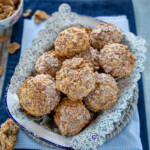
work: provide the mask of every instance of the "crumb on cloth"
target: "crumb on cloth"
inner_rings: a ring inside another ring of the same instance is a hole
[[[45,11],[37,10],[34,14],[34,21],[37,23],[39,23],[43,21],[44,20],[48,19],[50,16],[51,15],[48,15]]]
[[[17,50],[20,48],[20,44],[16,42],[15,42],[8,44],[7,47],[10,54],[14,54],[16,51]]]
[[[25,18],[29,17],[32,11],[31,9],[27,9],[25,13],[23,13],[23,15]]]

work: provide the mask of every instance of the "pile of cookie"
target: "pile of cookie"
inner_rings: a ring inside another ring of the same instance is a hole
[[[130,75],[136,59],[129,50],[127,45],[120,44],[122,37],[121,29],[110,23],[101,23],[91,31],[88,27],[84,28],[79,26],[74,26],[60,32],[54,44],[55,49],[44,53],[36,62],[35,67],[37,74],[36,76],[30,76],[20,87],[18,91],[19,102],[26,113],[35,116],[41,116],[52,113],[56,124],[58,127],[62,135],[69,136],[74,136],[81,132],[88,124],[92,122],[94,114],[99,111],[106,110],[116,103],[118,99],[119,89],[117,84],[117,80],[126,77]]]
[[[16,11],[19,7],[20,3],[20,0],[0,0],[0,20],[1,20],[5,19],[9,17],[16,12]]]

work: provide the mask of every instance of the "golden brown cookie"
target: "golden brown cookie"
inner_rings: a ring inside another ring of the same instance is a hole
[[[122,39],[121,30],[121,29],[114,25],[110,23],[106,24],[107,23],[100,23],[97,27],[92,30],[90,37],[90,42],[93,47],[99,50],[103,48],[104,46],[105,45],[113,43],[120,43],[121,39]]]
[[[37,73],[42,74],[49,74],[53,77],[57,76],[56,75],[56,72],[59,71],[62,65],[62,63],[64,60],[64,58],[60,57],[55,51],[51,50],[52,51],[46,52],[41,56],[39,58],[36,63],[35,68],[37,72]]]
[[[60,100],[60,92],[56,89],[55,80],[49,75],[39,74],[41,75],[37,75],[34,77],[29,77],[20,87],[18,93],[19,99],[22,106],[28,113],[34,116],[41,116],[47,114],[48,114],[56,107]]]
[[[56,40],[54,46],[55,44],[55,48],[56,52],[61,56],[64,56],[69,58],[75,55],[76,54],[87,50],[90,44],[89,39],[89,28],[84,28],[77,26],[73,26],[75,27],[71,27],[65,30],[60,33],[59,34]]]
[[[76,55],[74,56],[77,58],[83,58],[89,65],[91,67],[95,70],[99,70],[99,56],[98,58],[99,52],[97,50],[92,47],[89,47],[87,50]]]
[[[96,85],[95,89],[91,92],[90,93],[87,97],[84,98],[85,106],[86,104],[87,108],[94,112],[98,112],[100,110],[108,109],[114,104],[115,104],[118,98],[118,92],[119,92],[117,84],[114,78],[110,75],[102,73],[100,74],[96,72],[95,75]]]
[[[14,120],[9,119],[7,120],[6,121],[6,122],[1,125],[0,134],[0,149],[3,150],[12,150],[15,144],[17,136],[17,134],[19,127],[12,121]]]
[[[54,118],[55,122],[59,128],[59,131],[60,129],[62,135],[71,136],[77,135],[90,121],[92,117],[88,109],[83,105],[82,101],[72,101],[67,98],[65,98],[60,102],[59,106],[55,109],[56,113],[55,112]]]
[[[82,98],[88,95],[95,87],[95,81],[93,69],[88,65],[83,58],[71,58],[73,59],[68,59],[63,62],[63,65],[60,71],[56,73],[56,86],[58,90],[59,90],[68,96],[71,100],[75,101],[76,100],[82,100]]]
[[[125,77],[131,74],[132,70],[133,66],[134,68],[134,63],[136,60],[136,59],[133,55],[133,53],[128,50],[128,46],[126,45],[114,43],[115,44],[111,44],[104,46],[104,47],[100,52],[100,58],[99,60],[100,66],[105,72],[106,73],[110,74],[116,79],[124,78]]]

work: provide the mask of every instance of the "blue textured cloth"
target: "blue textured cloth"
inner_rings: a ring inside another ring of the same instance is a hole
[[[23,0],[25,1],[24,6],[25,10],[28,9],[32,9],[34,13],[36,11],[35,10],[39,9],[44,10],[48,13],[50,14],[57,10],[60,4],[65,2],[72,6],[72,11],[73,11],[83,15],[94,16],[109,16],[126,15],[129,21],[130,31],[136,34],[135,22],[134,17],[133,8],[131,0],[79,0],[33,0],[35,1],[27,0]],[[0,105],[0,124],[4,122],[8,117],[8,115],[5,108],[4,99],[5,92],[7,85],[10,80],[10,79],[13,74],[15,68],[18,63],[20,55],[20,51],[18,51],[13,55],[9,55],[7,64],[5,80],[2,93],[2,97]],[[140,121],[140,126],[141,130],[140,134],[142,142],[143,148],[144,150],[148,150],[148,142],[147,129],[146,122],[145,109],[144,102],[143,87],[142,78],[139,82],[139,101],[138,106]],[[12,42],[14,41],[19,43],[21,44],[22,35],[23,27],[23,18],[21,18],[18,23],[14,26],[12,37]]]

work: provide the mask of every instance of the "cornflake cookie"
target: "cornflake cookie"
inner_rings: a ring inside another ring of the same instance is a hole
[[[5,123],[1,125],[0,134],[0,149],[3,150],[12,150],[15,145],[16,140],[17,136],[17,134],[19,127],[12,121],[14,120],[8,119]]]
[[[56,72],[59,71],[62,65],[62,63],[64,60],[64,58],[60,57],[55,51],[51,50],[52,51],[46,52],[41,56],[39,58],[36,63],[35,68],[37,72],[37,73],[42,74],[49,74],[53,77],[57,76],[56,75]]]
[[[60,71],[56,73],[56,86],[58,90],[59,90],[68,96],[71,100],[75,101],[77,100],[81,100],[91,92],[95,87],[95,79],[93,69],[90,67],[89,67],[88,63],[85,62],[83,58],[74,58],[72,59],[68,59],[63,62],[63,65]]]
[[[114,78],[110,75],[102,73],[100,74],[96,72],[95,74],[96,86],[94,90],[86,97],[84,99],[85,104],[87,107],[89,109],[94,112],[97,112],[101,110],[105,110],[110,108],[113,104],[115,104],[118,98],[118,92],[119,92],[117,84]]]
[[[90,113],[88,109],[83,105],[82,101],[72,101],[67,98],[64,98],[60,103],[56,109],[55,110],[54,120],[58,127],[61,132],[62,135],[68,136],[72,136],[76,135],[90,122],[92,118]]]
[[[10,54],[14,54],[16,51],[16,50],[20,49],[20,44],[16,42],[15,42],[8,44],[7,47]]]
[[[90,42],[93,47],[99,50],[103,48],[104,46],[105,45],[113,43],[120,43],[122,38],[121,31],[121,29],[114,25],[110,23],[106,24],[107,23],[100,23],[96,28],[92,30],[92,32],[90,36]]]
[[[75,27],[71,27],[65,30],[60,33],[59,34],[54,44],[55,46],[55,50],[60,56],[64,56],[69,58],[75,55],[76,54],[87,50],[90,44],[89,39],[89,35],[90,33],[89,28],[83,28],[79,26],[73,26]]]
[[[20,87],[18,93],[19,98],[21,106],[30,114],[34,116],[42,116],[46,114],[48,114],[56,107],[60,100],[60,93],[56,88],[55,81],[50,75],[46,75],[42,74],[41,75],[37,75],[34,77],[29,77]]]
[[[37,23],[39,23],[43,21],[44,20],[48,19],[50,17],[45,11],[37,10],[34,14],[34,21]]]
[[[10,40],[10,35],[1,35],[0,38],[0,42],[4,42],[8,40],[9,38]]]
[[[23,15],[25,18],[29,17],[32,11],[31,9],[27,9],[25,13],[23,13]]]
[[[74,56],[77,58],[83,58],[89,65],[91,67],[95,70],[99,70],[99,56],[98,58],[99,52],[97,50],[92,47],[89,47],[88,50],[87,50],[76,55]]]
[[[104,47],[100,52],[100,60],[99,58],[100,67],[102,67],[105,72],[106,73],[110,74],[116,79],[120,79],[125,77],[131,74],[132,70],[133,66],[134,68],[134,63],[136,60],[137,59],[133,56],[133,52],[132,54],[128,49],[128,46],[126,45],[121,44],[117,44],[113,43],[115,44],[111,44],[104,46]]]
[[[4,67],[0,66],[0,77],[3,73],[3,68]]]

